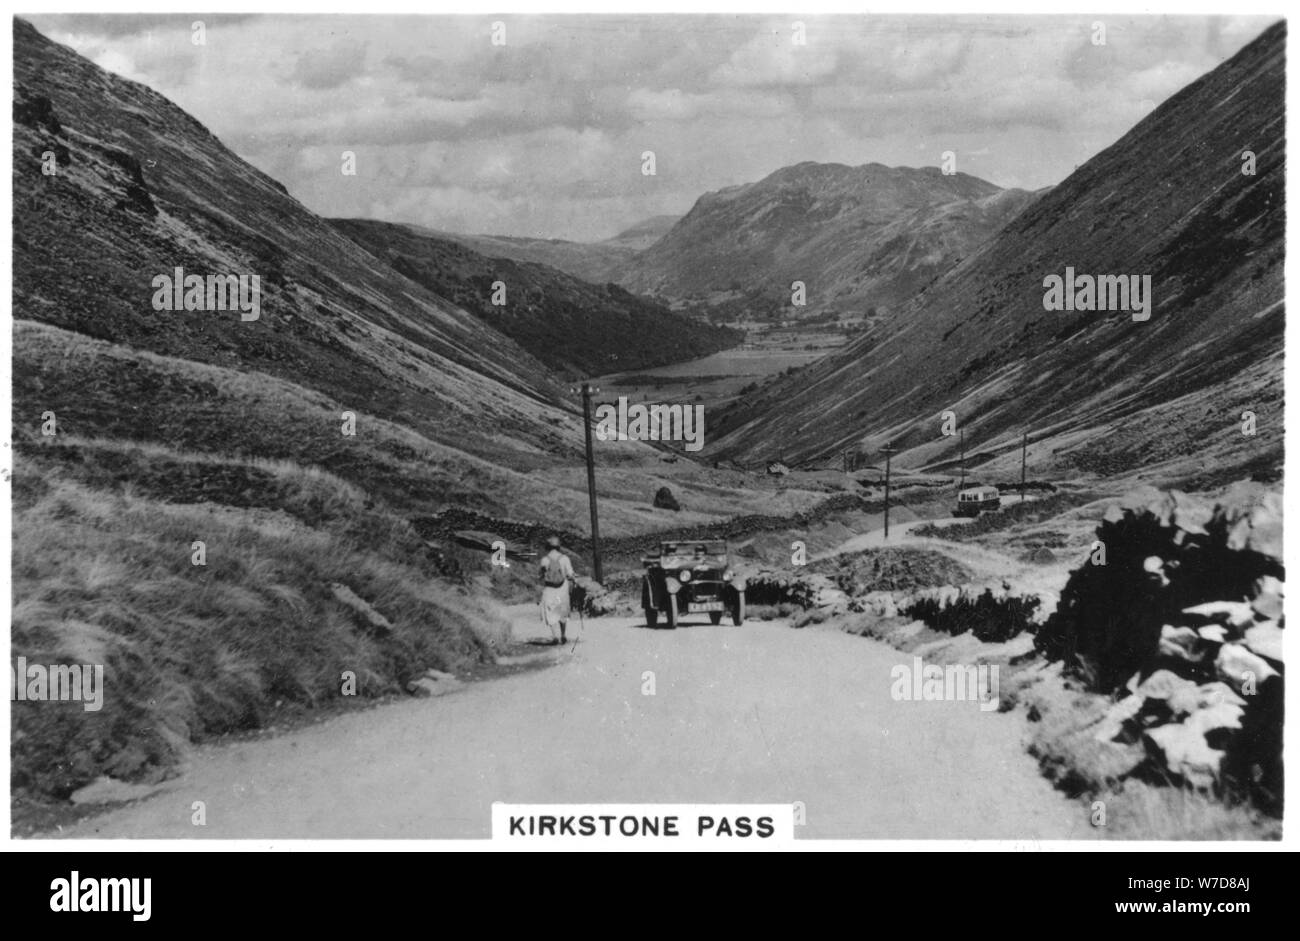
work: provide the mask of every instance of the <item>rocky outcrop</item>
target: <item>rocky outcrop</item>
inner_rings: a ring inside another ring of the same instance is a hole
[[[1037,635],[1037,649],[1095,689],[1118,697],[1095,732],[1097,740],[1144,749],[1146,773],[1179,779],[1196,788],[1238,787],[1249,791],[1264,807],[1279,809],[1282,791],[1281,737],[1284,663],[1284,634],[1281,494],[1257,484],[1235,484],[1217,503],[1178,492],[1141,494],[1110,512],[1096,533],[1105,550],[1105,565],[1087,561],[1070,577],[1056,612]]]

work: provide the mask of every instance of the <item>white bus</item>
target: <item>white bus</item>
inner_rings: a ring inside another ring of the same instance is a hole
[[[956,516],[964,516],[977,517],[980,512],[998,509],[1000,505],[1000,493],[996,487],[988,486],[977,486],[962,490],[958,493],[956,512]]]

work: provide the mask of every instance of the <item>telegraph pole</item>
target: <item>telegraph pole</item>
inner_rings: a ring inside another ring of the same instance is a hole
[[[964,454],[964,426],[960,431],[960,480],[959,489],[964,488],[966,472]]]
[[[598,583],[603,583],[603,577],[600,552],[596,489],[595,482],[590,403],[593,392],[598,392],[598,389],[593,389],[589,382],[584,382],[582,389],[586,452],[586,466],[589,495],[592,549],[593,557],[593,578]]]
[[[897,453],[898,449],[891,446],[887,446],[881,449],[886,456],[885,496],[884,503],[884,539],[887,540],[889,532],[889,511],[891,468],[891,458],[893,453]]]
[[[1022,431],[1022,462],[1020,488],[1020,495],[1022,504],[1025,499],[1026,467],[1027,437],[1027,430]]]

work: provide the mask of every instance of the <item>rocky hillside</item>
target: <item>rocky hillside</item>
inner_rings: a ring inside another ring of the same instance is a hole
[[[367,220],[334,220],[335,227],[390,265],[395,271],[480,317],[483,321],[515,341],[548,366],[574,378],[658,366],[707,355],[743,341],[741,332],[712,326],[670,312],[662,306],[634,296],[613,284],[597,286],[543,264],[487,257],[455,241],[431,236],[413,227]],[[492,303],[493,284],[505,286],[504,305]],[[635,243],[636,232],[628,236]]]
[[[753,396],[713,429],[713,455],[759,460],[779,451],[796,460],[824,457],[854,447],[873,463],[890,440],[902,448],[895,467],[947,466],[958,454],[957,437],[942,437],[940,413],[951,408],[965,429],[967,448],[990,474],[1018,472],[1021,429],[1030,433],[1029,462],[1035,473],[1138,473],[1206,486],[1249,473],[1272,479],[1280,468],[1282,441],[1285,24],[1278,23],[1229,60],[1166,101],[1118,141],[1026,208],[994,238],[848,347]],[[1153,299],[1149,321],[1135,321],[1130,311],[1046,310],[1044,279],[1069,268],[1091,275],[1150,275]]]
[[[637,253],[647,248],[669,231],[679,218],[674,216],[654,216],[640,222],[609,239],[598,242],[586,243],[560,239],[543,239],[505,236],[471,235],[433,231],[417,227],[411,228],[429,236],[451,240],[491,258],[506,258],[521,262],[533,262],[550,266],[589,282],[604,283],[612,280],[615,273],[625,267]]]
[[[870,307],[889,308],[910,297],[957,261],[974,251],[1033,198],[1022,190],[1006,190],[966,174],[943,175],[938,168],[890,168],[876,163],[857,167],[806,162],[779,170],[762,180],[706,194],[665,236],[620,269],[615,280],[633,290],[674,299],[705,300],[717,292],[739,292],[760,301],[773,301],[790,311],[790,284],[797,279],[807,284],[807,313],[833,309],[843,313],[865,313]]]

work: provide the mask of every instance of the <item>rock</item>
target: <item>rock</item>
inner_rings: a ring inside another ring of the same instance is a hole
[[[1245,646],[1255,653],[1279,664],[1283,664],[1283,630],[1278,625],[1276,621],[1267,621],[1252,626],[1245,631],[1244,640]]]
[[[1201,627],[1197,629],[1197,633],[1203,639],[1215,643],[1225,643],[1229,638],[1227,629],[1221,625],[1214,624]]]
[[[1261,617],[1271,620],[1280,620],[1284,612],[1284,586],[1282,582],[1273,576],[1263,576],[1255,582],[1255,597],[1251,603],[1252,609]]]
[[[847,611],[850,599],[848,595],[838,589],[829,589],[818,593],[814,600],[814,606],[818,608],[832,608]]]
[[[1176,627],[1169,625],[1163,625],[1159,641],[1159,654],[1191,663],[1199,663],[1205,659],[1205,651],[1200,648],[1200,636],[1194,629],[1187,627]]]
[[[1219,729],[1231,729],[1238,730],[1242,728],[1241,720],[1244,713],[1244,706],[1233,703],[1223,702],[1200,709],[1190,714],[1183,726],[1194,729],[1204,734]]]
[[[1190,715],[1204,709],[1226,704],[1237,706],[1245,706],[1245,701],[1240,697],[1226,684],[1220,681],[1213,681],[1190,689],[1183,687],[1175,691],[1167,701],[1170,711],[1176,716]]]
[[[425,671],[424,677],[437,681],[446,681],[459,682],[454,674],[449,673],[431,668]]]
[[[1198,625],[1223,624],[1242,630],[1254,622],[1254,611],[1248,603],[1229,601],[1212,601],[1184,609],[1182,613]]]
[[[1178,693],[1196,689],[1196,684],[1180,677],[1168,670],[1161,669],[1156,671],[1137,687],[1136,695],[1142,699],[1169,700]]]
[[[1227,531],[1227,547],[1231,550],[1250,550],[1278,560],[1282,560],[1282,498],[1280,493],[1256,483],[1242,481],[1230,487],[1222,499],[1223,507],[1216,515],[1221,518]]]
[[[1143,705],[1143,700],[1141,696],[1130,695],[1112,704],[1100,722],[1094,737],[1098,742],[1111,742],[1124,730],[1125,724],[1136,717]]]
[[[1203,734],[1198,728],[1172,723],[1147,730],[1142,737],[1150,753],[1169,771],[1181,777],[1195,788],[1210,789],[1218,779],[1224,752],[1209,747]]]
[[[1150,556],[1144,559],[1143,566],[1144,570],[1152,581],[1157,582],[1163,587],[1168,586],[1170,582],[1164,571],[1164,560],[1157,556]]]
[[[1213,519],[1214,506],[1201,498],[1192,496],[1181,491],[1174,490],[1169,493],[1174,502],[1171,523],[1183,532],[1203,536],[1208,534],[1207,527]]]
[[[1215,663],[1217,675],[1236,692],[1248,696],[1253,694],[1264,681],[1279,674],[1266,660],[1240,643],[1227,643],[1222,645]],[[1243,689],[1249,681],[1252,692],[1243,693]]]
[[[381,633],[387,633],[393,629],[391,622],[368,603],[355,594],[349,587],[341,583],[332,583],[330,586],[335,598],[358,614],[372,627]]]
[[[652,504],[656,508],[666,509],[674,511],[680,511],[681,507],[677,500],[674,498],[669,488],[666,486],[660,488],[656,493]]]

